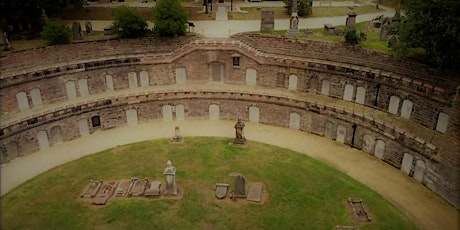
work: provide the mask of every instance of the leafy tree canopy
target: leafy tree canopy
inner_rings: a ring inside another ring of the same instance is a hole
[[[401,47],[401,52],[406,52],[410,48],[424,48],[426,51],[431,62],[439,67],[453,67],[460,68],[460,0],[401,0],[401,6],[405,15],[400,23],[399,34],[399,47]]]
[[[70,42],[71,36],[71,30],[63,21],[59,20],[48,20],[43,29],[41,33],[42,38],[48,41],[49,44],[65,44]]]
[[[312,4],[313,0],[297,0],[297,4],[298,16],[302,17],[310,15],[312,12]],[[285,4],[285,11],[287,15],[291,15],[292,11],[292,0],[283,0],[283,1]]]
[[[188,12],[180,4],[177,0],[158,0],[156,6],[153,10],[153,21],[155,26],[154,28],[154,32],[161,36],[172,37],[180,36],[185,34],[187,28],[188,16]]]
[[[136,11],[132,8],[127,6],[121,6],[114,9],[113,14],[115,20],[114,25],[117,30],[118,34],[123,38],[136,38],[144,36],[148,31],[148,27],[147,23],[143,17]]]

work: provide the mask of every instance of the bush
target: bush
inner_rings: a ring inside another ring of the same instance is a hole
[[[312,12],[312,0],[297,0],[297,4],[298,16],[303,17],[310,15]],[[284,0],[282,1],[286,4],[285,7],[285,11],[287,15],[291,15],[292,11],[292,0]]]
[[[348,44],[354,45],[358,44],[360,40],[356,30],[355,28],[350,28],[345,31],[345,42]]]
[[[138,38],[144,36],[148,31],[148,26],[146,20],[136,11],[132,8],[127,6],[121,6],[114,9],[113,13],[115,21],[114,26],[116,30],[120,37],[125,38]]]
[[[63,44],[70,43],[71,37],[71,30],[63,21],[59,20],[48,20],[43,29],[41,33],[41,37],[49,42],[47,43],[49,44]]]
[[[177,0],[158,0],[156,6],[153,11],[153,21],[155,25],[154,32],[161,36],[174,37],[184,35],[186,31],[187,27],[188,17],[188,13],[180,4]]]

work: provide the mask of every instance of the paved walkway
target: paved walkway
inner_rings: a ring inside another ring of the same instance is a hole
[[[291,129],[264,125],[247,122],[245,130],[245,137],[250,141],[257,141],[291,149],[323,161],[349,175],[379,193],[397,207],[422,229],[430,229],[457,230],[459,225],[460,214],[455,208],[411,178],[406,176],[401,172],[371,156],[360,151],[318,136]],[[169,138],[173,136],[175,126],[180,126],[184,138],[191,136],[208,136],[233,137],[234,133],[233,126],[235,121],[185,121],[165,122],[157,120],[138,125],[122,127],[105,131],[98,131],[88,136],[51,147],[45,150],[15,159],[8,163],[1,166],[1,191],[2,195],[31,178],[50,169],[69,161],[110,148],[140,141],[162,138]]]

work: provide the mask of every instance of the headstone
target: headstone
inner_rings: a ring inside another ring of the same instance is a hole
[[[176,83],[179,84],[185,84],[186,80],[186,72],[185,68],[176,68],[175,72],[176,74]]]
[[[438,117],[437,125],[436,126],[436,130],[440,132],[445,133],[447,129],[448,125],[449,117],[446,113],[441,112]]]
[[[73,37],[74,40],[81,40],[82,38],[82,34],[81,25],[79,21],[74,21],[72,25]]]
[[[38,144],[40,149],[45,149],[49,147],[49,141],[47,132],[44,130],[37,132],[37,138]]]
[[[366,133],[363,137],[362,150],[367,153],[371,153],[373,149],[374,143],[374,139],[371,135],[367,134]]]
[[[400,98],[396,96],[392,96],[391,95],[390,100],[388,111],[393,114],[397,114],[399,109]]]
[[[106,82],[106,89],[109,90],[114,90],[113,77],[111,75],[107,75],[105,76]]]
[[[219,106],[214,104],[210,104],[212,105],[209,105],[209,120],[215,120],[213,121],[219,120],[220,115],[219,114]]]
[[[355,97],[355,102],[359,104],[363,104],[365,103],[365,99],[366,89],[363,87],[357,87],[356,98]]]
[[[380,34],[380,38],[379,36],[380,41],[386,41],[388,39],[389,31],[389,23],[384,23],[381,27]]]
[[[337,128],[337,132],[336,141],[343,144],[344,142],[345,144],[346,135],[346,131],[347,131],[345,126],[341,125],[338,125]]]
[[[234,140],[233,141],[234,144],[245,144],[246,142],[246,138],[244,136],[244,132],[243,132],[245,125],[241,118],[238,118],[238,119],[235,125],[234,126],[236,135]]]
[[[335,26],[329,23],[325,24],[324,25],[324,31],[323,29],[324,34],[329,35],[335,35],[336,31],[335,33],[336,28]]]
[[[126,110],[127,125],[137,125],[138,123],[138,121],[137,110],[133,109],[128,109],[130,110]]]
[[[225,198],[227,195],[229,184],[221,183],[217,183],[215,186],[215,194],[216,198],[221,199]]]
[[[377,140],[375,145],[375,149],[374,154],[375,156],[381,159],[383,159],[384,154],[385,150],[385,142],[384,142],[381,140]]]
[[[324,137],[331,139],[333,138],[333,132],[334,124],[332,122],[328,121],[325,124]]]
[[[63,137],[62,130],[60,126],[55,126],[51,128],[50,133],[51,139],[53,144],[62,143],[63,141]]]
[[[408,119],[410,118],[412,111],[413,107],[413,103],[409,100],[404,100],[402,104],[401,111],[401,117]]]
[[[67,97],[69,100],[74,99],[77,97],[75,85],[74,81],[67,81],[65,84],[66,87]]]
[[[348,16],[346,20],[346,24],[347,28],[355,27],[356,22],[356,18],[357,14],[356,12],[350,12],[346,14],[348,15]]]
[[[4,163],[15,158],[19,156],[19,147],[17,143],[18,142],[13,141],[11,142],[9,142],[6,146],[6,154],[5,158],[2,154],[2,163]]]
[[[149,77],[148,72],[144,71],[141,71],[140,74],[140,85],[143,87],[149,86]]]
[[[87,81],[86,79],[79,79],[78,82],[79,86],[79,90],[80,96],[87,96],[89,93]]]
[[[321,94],[327,96],[329,96],[329,91],[330,85],[329,81],[325,80],[322,81],[321,90]]]
[[[176,175],[176,169],[173,165],[172,167],[172,163],[169,159],[167,162],[167,167],[165,168],[163,173],[166,177],[166,186],[164,194],[167,195],[178,195],[178,188],[176,182],[175,173]]]
[[[126,197],[128,194],[129,189],[131,184],[131,180],[120,180],[116,189],[115,192],[114,196],[117,197]]]
[[[128,75],[128,80],[129,88],[134,88],[138,87],[137,74],[134,72],[129,72]]]
[[[404,154],[403,159],[401,165],[401,171],[405,172],[408,176],[410,173],[412,168],[413,162],[413,156],[411,154],[405,153]]]
[[[180,134],[180,130],[179,126],[176,126],[175,129],[174,136],[171,138],[171,142],[175,143],[179,143],[182,142],[183,139],[181,133]]]
[[[349,84],[346,84],[345,87],[344,91],[343,100],[348,101],[352,101],[353,97],[354,89],[353,85]]]
[[[86,21],[85,24],[86,33],[87,35],[91,35],[93,33],[92,24],[90,21]]]
[[[175,108],[176,120],[180,121],[185,120],[185,112],[184,105],[180,104],[176,105]]]
[[[274,10],[262,10],[261,17],[261,27],[260,32],[263,33],[273,33],[274,31]]]
[[[245,188],[246,184],[246,181],[244,176],[240,174],[241,175],[237,175],[234,182],[235,187],[234,189],[234,193],[233,197],[238,198],[242,198],[246,197],[246,192]]]
[[[162,108],[163,120],[166,121],[172,121],[173,119],[172,110],[172,106],[170,105],[163,105]]]
[[[128,192],[128,196],[132,197],[136,197],[143,196],[147,185],[148,183],[148,179],[144,179],[132,178],[131,181],[130,188]]]
[[[288,85],[288,89],[291,90],[297,90],[297,86],[298,78],[296,75],[291,75],[289,76]]]
[[[260,109],[258,107],[252,106],[250,107],[249,108],[249,120],[250,122],[254,122],[258,123],[260,119]]]
[[[419,183],[423,182],[426,167],[424,162],[421,160],[417,160],[416,163],[414,170],[414,174],[413,175],[414,179],[416,179]]]
[[[40,94],[40,89],[36,88],[35,88],[30,91],[30,93],[31,97],[33,106],[37,106],[42,105],[43,102],[42,101],[41,92]]]
[[[289,36],[290,35],[299,35],[300,33],[299,28],[298,30],[299,16],[298,18],[297,0],[292,0],[292,6],[290,22],[290,27],[287,32]]]
[[[78,121],[78,124],[80,136],[86,136],[90,134],[89,129],[88,123],[87,119],[82,119]]]
[[[103,182],[104,181],[96,181],[90,180],[90,182],[87,187],[86,187],[84,191],[80,196],[80,197],[85,198],[91,198],[96,196],[96,195],[99,191],[102,186]]]
[[[145,191],[145,195],[146,197],[151,196],[159,196],[160,194],[161,182],[157,180],[151,183],[150,188]]]
[[[255,69],[247,69],[246,72],[245,81],[246,79],[246,85],[256,85],[257,77],[257,73]]]
[[[24,92],[18,92],[16,95],[16,97],[18,105],[20,111],[23,111],[29,109],[29,104],[27,96],[28,95]]]
[[[292,112],[291,114],[290,112],[289,128],[296,129],[300,129],[300,115],[298,113]]]
[[[263,188],[264,186],[262,182],[251,182],[253,183],[249,183],[248,190],[247,200],[250,201],[257,202],[261,202],[262,200],[262,196]]]

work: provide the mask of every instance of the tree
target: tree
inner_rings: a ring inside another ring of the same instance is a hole
[[[180,36],[185,34],[187,28],[188,16],[188,12],[180,4],[177,0],[158,0],[155,8],[154,6],[153,12],[154,32],[161,36],[172,37]]]
[[[113,13],[115,21],[114,22],[114,26],[116,29],[118,34],[123,38],[136,38],[144,36],[148,31],[148,26],[146,20],[136,11],[132,8],[124,5],[114,9]]]
[[[297,2],[298,16],[302,17],[310,15],[312,12],[312,0],[297,0]],[[292,0],[283,0],[283,1],[285,4],[285,11],[287,15],[291,15],[292,13]]]
[[[42,38],[48,41],[49,44],[65,44],[70,42],[71,36],[71,30],[63,21],[59,20],[48,20],[43,29],[41,33]]]
[[[398,39],[400,43],[398,47],[402,47],[401,52],[406,52],[413,48],[421,48],[425,49],[431,63],[439,67],[453,67],[460,68],[460,1],[456,0],[402,0],[401,6],[405,15],[400,24]]]
[[[350,29],[346,29],[344,37],[345,37],[345,41],[347,44],[354,45],[358,44],[360,40],[356,30],[355,28],[348,28]]]

